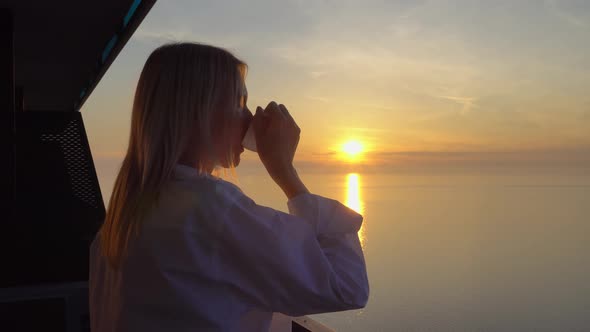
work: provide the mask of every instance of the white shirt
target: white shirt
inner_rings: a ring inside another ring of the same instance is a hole
[[[172,179],[164,188],[159,202],[142,224],[140,234],[130,242],[128,253],[119,270],[112,270],[100,253],[98,236],[92,244],[90,255],[90,305],[92,332],[139,331],[268,331],[273,311],[295,316],[360,308],[366,305],[369,289],[364,258],[357,234],[363,217],[336,201],[311,194],[302,194],[288,201],[289,214],[258,205],[236,186],[219,178],[199,174],[189,166],[177,165]]]

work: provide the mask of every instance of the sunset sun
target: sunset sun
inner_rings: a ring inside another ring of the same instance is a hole
[[[341,148],[341,151],[345,158],[352,161],[358,160],[362,154],[364,150],[362,143],[356,140],[349,140],[344,143]]]

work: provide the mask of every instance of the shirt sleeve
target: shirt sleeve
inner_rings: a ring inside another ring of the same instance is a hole
[[[294,316],[362,308],[367,304],[369,290],[365,262],[357,233],[362,223],[362,216],[337,201],[312,194],[302,194],[288,201],[289,214],[256,204],[233,185],[224,189],[227,203],[223,219],[224,227],[221,233],[220,272],[225,282],[233,287],[254,305],[268,310]]]

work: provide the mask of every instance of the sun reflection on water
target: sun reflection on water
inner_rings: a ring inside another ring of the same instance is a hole
[[[346,177],[346,194],[345,205],[362,215],[364,215],[364,203],[361,198],[360,185],[360,178],[359,174],[355,173],[349,173]],[[365,224],[366,220],[364,220],[361,228],[358,233],[361,244],[364,249],[365,246],[366,237],[365,230]]]

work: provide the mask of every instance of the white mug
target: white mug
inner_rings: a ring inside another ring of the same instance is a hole
[[[246,132],[242,141],[242,146],[246,149],[255,152],[257,152],[257,148],[254,130],[253,125],[253,123],[251,122]]]

